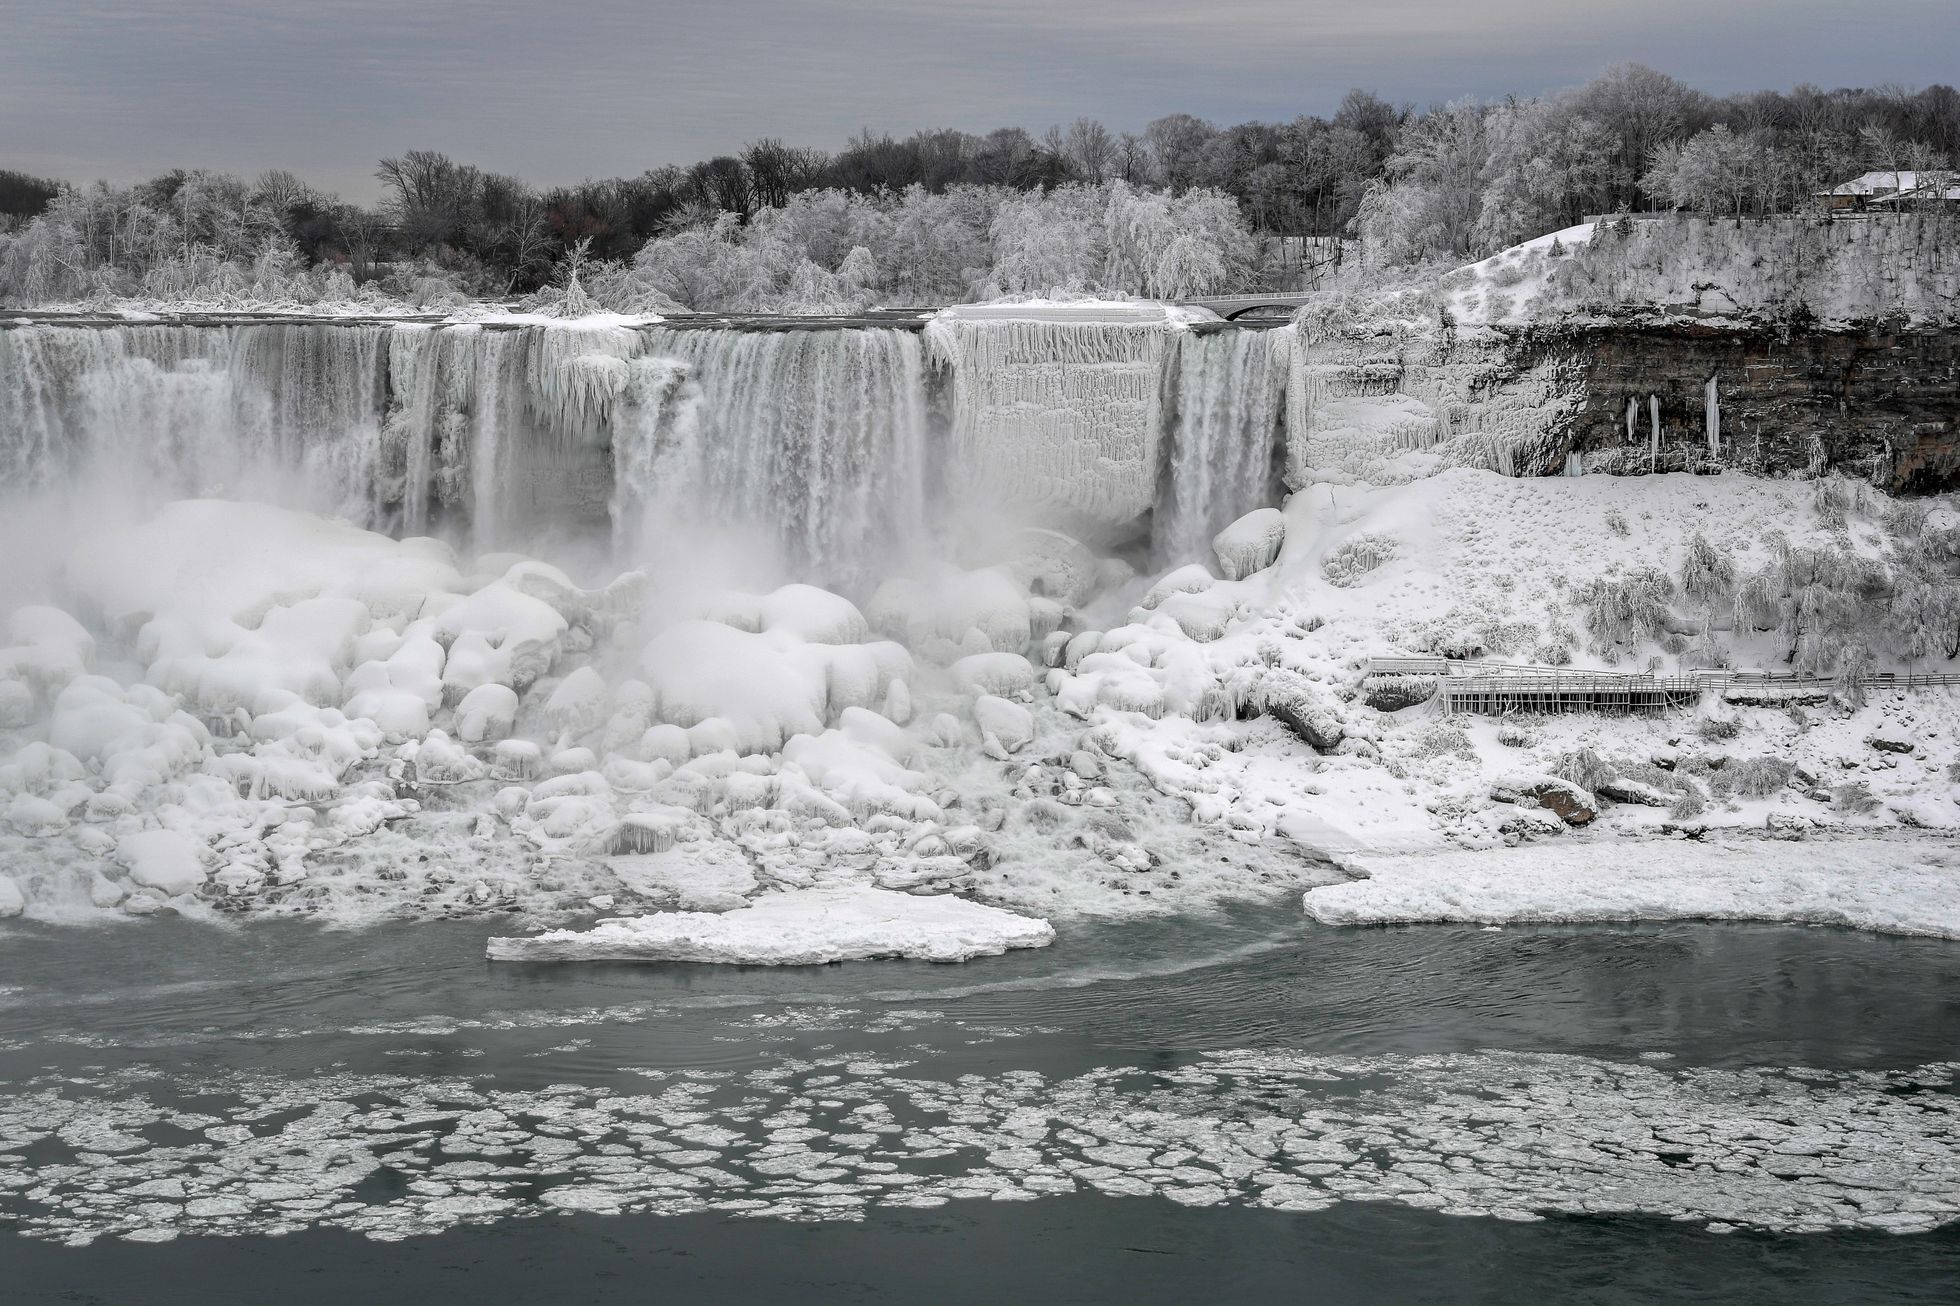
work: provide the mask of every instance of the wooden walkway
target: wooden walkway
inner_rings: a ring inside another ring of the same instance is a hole
[[[1378,658],[1370,661],[1367,676],[1434,678],[1439,685],[1434,701],[1446,715],[1461,712],[1480,714],[1597,712],[1622,715],[1655,715],[1692,706],[1711,695],[1732,703],[1771,704],[1826,700],[1836,689],[1835,679],[1781,672],[1708,670],[1669,676],[1457,661],[1439,658]],[[1960,685],[1960,672],[1872,673],[1859,678],[1865,690],[1882,693]]]

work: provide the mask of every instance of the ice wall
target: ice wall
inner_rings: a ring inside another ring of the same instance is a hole
[[[1247,511],[1275,503],[1275,460],[1283,432],[1294,331],[1289,328],[1179,334],[1172,347],[1169,372],[1170,442],[1168,474],[1163,478],[1153,523],[1154,544],[1161,563],[1210,561],[1212,536]]]
[[[1564,466],[1563,430],[1587,399],[1578,360],[1555,352],[1521,361],[1502,336],[1449,332],[1420,297],[1388,295],[1369,300],[1356,298],[1318,307],[1300,316],[1288,392],[1286,484],[1295,489],[1317,480],[1397,484],[1455,467],[1476,467],[1511,475],[1548,474]]]
[[[926,329],[935,356],[950,368],[954,394],[951,463],[963,494],[985,497],[1005,511],[1039,523],[1093,535],[1115,532],[1150,509],[1156,500],[1163,425],[1163,369],[1178,323],[1163,305],[1089,303],[964,306],[939,313]]]

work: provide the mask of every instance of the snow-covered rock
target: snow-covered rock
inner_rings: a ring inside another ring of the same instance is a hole
[[[151,830],[124,835],[118,840],[114,854],[135,883],[167,896],[189,893],[205,882],[208,874],[203,860],[203,845],[191,836],[176,830]]]
[[[1227,579],[1236,581],[1267,568],[1277,559],[1286,537],[1285,515],[1279,508],[1263,507],[1239,517],[1213,538],[1213,550],[1218,559],[1222,575]]]
[[[1017,752],[1033,740],[1035,729],[1032,713],[1026,707],[997,696],[983,694],[974,701],[974,714],[984,742],[988,741],[1005,754]]]

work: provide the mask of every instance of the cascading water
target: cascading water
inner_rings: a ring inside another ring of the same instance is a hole
[[[922,352],[915,332],[880,328],[773,331],[655,328],[648,331],[643,356],[627,369],[622,417],[614,421],[614,462],[622,521],[652,513],[667,519],[658,529],[684,531],[698,525],[755,527],[803,577],[847,586],[873,579],[880,564],[902,556],[921,541],[926,513],[926,399]],[[684,379],[662,364],[666,359],[685,367]]]
[[[1237,330],[1200,334],[1187,332],[1178,337],[1166,379],[1175,416],[1170,429],[1169,475],[1164,480],[1154,519],[1154,549],[1164,564],[1209,560],[1211,538],[1239,515],[1273,501],[1274,459],[1282,438],[1293,331],[1287,327],[1270,330]]]
[[[1287,374],[1291,331],[1188,333],[1149,306],[1096,306],[1096,317],[1043,306],[1053,320],[971,311],[932,326],[935,354],[951,368],[954,431],[942,489],[929,450],[927,381],[920,333],[898,328],[832,327],[777,331],[590,323],[26,325],[0,330],[0,487],[31,492],[62,485],[119,487],[135,504],[191,496],[247,497],[343,516],[360,525],[405,535],[442,533],[481,552],[536,541],[540,531],[582,531],[609,523],[620,557],[688,559],[723,546],[766,544],[775,573],[850,588],[876,579],[919,546],[936,505],[978,504],[990,514],[1094,534],[1127,532],[1157,502],[1156,546],[1169,559],[1203,558],[1210,535],[1238,514],[1264,502]]]
[[[178,496],[221,493],[283,498],[365,519],[386,386],[385,327],[296,325],[67,327],[39,325],[0,331],[0,482],[13,489],[44,489],[86,477]]]

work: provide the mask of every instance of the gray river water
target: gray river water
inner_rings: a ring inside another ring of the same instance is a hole
[[[11,1302],[986,1301],[1014,1291],[1038,1301],[1951,1301],[1960,1295],[1959,950],[1944,942],[1770,926],[1322,929],[1285,901],[1214,916],[1064,929],[1055,947],[953,967],[887,962],[787,970],[659,966],[490,966],[481,950],[495,923],[401,925],[338,933],[282,922],[223,929],[167,919],[77,931],[11,923],[0,931],[0,1300]]]

